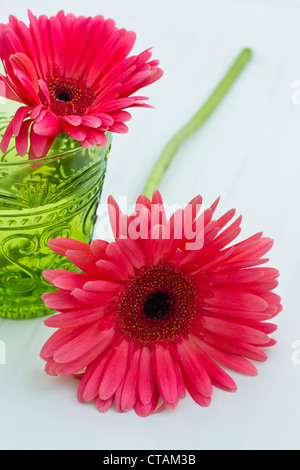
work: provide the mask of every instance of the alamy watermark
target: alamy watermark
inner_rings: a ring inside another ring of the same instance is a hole
[[[183,240],[185,249],[188,250],[198,250],[202,248],[204,243],[204,218],[203,213],[199,215],[201,204],[188,204],[182,208],[180,204],[164,204],[154,203],[148,208],[142,204],[137,207],[134,205],[128,208],[127,200],[127,196],[120,196],[118,203],[118,207],[113,204],[100,204],[98,208],[98,214],[97,231],[100,232],[102,238],[108,241],[113,240],[113,232],[119,238],[130,238],[134,240],[140,239],[144,240],[149,239],[154,240],[158,239],[169,240],[173,239],[178,240]],[[134,214],[133,218],[130,214]]]
[[[6,100],[5,95],[6,97],[5,84],[2,82],[0,82],[0,105],[5,104],[6,104]]]
[[[6,343],[2,340],[0,340],[0,365],[5,365],[6,363]]]
[[[292,103],[297,105],[300,104],[300,80],[294,80],[291,85],[291,87],[293,91],[291,95],[291,99]]]
[[[292,349],[294,350],[291,357],[291,360],[294,365],[300,365],[300,339],[296,340],[295,339],[292,343]]]

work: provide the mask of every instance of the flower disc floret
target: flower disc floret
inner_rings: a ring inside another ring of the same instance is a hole
[[[57,78],[53,78],[47,85],[50,97],[50,109],[56,116],[75,115],[83,115],[88,107],[94,102],[94,94],[92,90],[87,87],[84,83],[74,79],[61,78]],[[48,105],[47,99],[41,89],[39,91],[39,96],[42,103],[46,106]]]
[[[160,264],[141,271],[131,279],[119,299],[116,312],[118,317],[116,328],[128,341],[144,344],[153,344],[169,340],[186,337],[197,312],[197,290],[194,283],[183,270],[175,266]]]

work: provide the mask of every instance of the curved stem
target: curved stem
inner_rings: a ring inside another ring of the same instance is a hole
[[[167,144],[160,155],[144,187],[143,194],[147,196],[151,199],[153,193],[158,187],[173,157],[183,142],[203,124],[216,108],[247,63],[252,55],[252,51],[248,48],[243,49],[226,74],[207,100],[197,113],[190,119],[188,123],[175,134]]]

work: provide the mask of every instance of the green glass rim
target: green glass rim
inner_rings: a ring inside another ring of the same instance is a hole
[[[33,159],[31,160],[27,159],[21,160],[15,162],[7,161],[2,161],[1,158],[7,154],[0,154],[0,167],[11,167],[9,168],[16,167],[24,166],[28,165],[31,166],[36,163],[40,164],[44,163],[48,163],[53,161],[59,158],[59,159],[66,158],[77,153],[79,151],[90,150],[80,145],[80,143],[76,143],[76,145],[74,148],[61,151],[61,152],[45,156],[45,157]],[[107,145],[99,150],[106,148],[110,146],[112,141],[112,132],[104,132],[107,138]]]

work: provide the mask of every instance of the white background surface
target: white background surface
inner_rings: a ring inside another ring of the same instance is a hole
[[[43,325],[43,319],[16,321],[0,319],[0,339],[6,343],[6,365],[0,365],[0,449],[200,449],[300,449],[300,364],[295,363],[296,351],[293,347],[300,338],[299,284],[300,280],[299,219],[300,195],[300,105],[292,102],[292,83],[300,78],[300,1],[218,0],[154,0],[147,2],[136,0],[85,1],[55,0],[46,3],[35,0],[0,0],[0,22],[7,22],[10,13],[26,20],[26,9],[30,8],[35,14],[56,14],[59,9],[87,16],[99,14],[116,19],[117,26],[137,31],[136,53],[153,46],[153,57],[160,60],[166,75],[142,93],[150,96],[154,110],[134,109],[129,135],[115,135],[102,200],[112,193],[116,199],[127,194],[130,205],[141,191],[152,166],[166,142],[197,110],[243,47],[248,46],[253,49],[254,57],[218,109],[201,130],[188,141],[176,156],[160,187],[166,203],[185,203],[198,193],[202,194],[206,203],[210,204],[221,194],[218,215],[233,207],[243,214],[243,238],[260,231],[276,240],[269,264],[281,270],[278,292],[282,297],[284,310],[275,320],[279,327],[273,335],[278,344],[270,350],[268,362],[257,364],[259,377],[248,377],[232,373],[239,389],[234,395],[215,389],[211,407],[200,408],[188,396],[179,402],[178,408],[140,419],[134,412],[119,414],[112,409],[101,415],[92,404],[79,404],[76,399],[78,382],[74,379],[49,377],[44,372],[44,363],[39,357],[40,349],[53,330]]]

